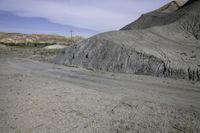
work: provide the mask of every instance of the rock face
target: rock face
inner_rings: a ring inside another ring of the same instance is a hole
[[[200,2],[197,0],[191,0],[182,6],[179,3],[175,2],[170,3],[159,9],[141,16],[138,20],[126,26],[119,31],[116,31],[104,33],[94,36],[77,44],[67,48],[55,58],[55,62],[57,63],[69,65],[77,65],[86,68],[91,68],[97,70],[134,74],[153,75],[151,76],[169,77],[187,79],[196,81],[200,81],[200,7]],[[173,6],[178,5],[180,6]]]

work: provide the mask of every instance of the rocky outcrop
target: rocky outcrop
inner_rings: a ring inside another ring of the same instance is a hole
[[[130,29],[124,29],[119,31],[109,32],[97,35],[92,37],[77,44],[67,48],[55,58],[55,62],[60,64],[71,65],[75,65],[87,68],[104,71],[126,73],[132,74],[149,75],[163,77],[168,77],[185,79],[197,81],[200,81],[200,49],[199,32],[198,28],[199,24],[199,8],[200,4],[199,1],[193,1],[193,3],[188,4],[183,7],[179,7],[177,10],[167,14],[171,16],[173,19],[164,24],[159,19],[155,20],[151,19],[157,25],[153,27],[151,21],[147,22],[151,25],[146,25],[139,20],[131,26],[136,28]],[[148,20],[150,18],[144,16],[143,21],[147,24],[146,19]],[[161,17],[165,18],[166,13]],[[173,14],[175,14],[176,18],[173,18]]]

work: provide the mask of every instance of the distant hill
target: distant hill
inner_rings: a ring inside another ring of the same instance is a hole
[[[0,32],[0,43],[10,45],[29,45],[36,44],[34,45],[41,44],[58,44],[69,45],[73,43],[76,43],[84,39],[82,38],[84,37],[76,36],[72,38],[59,35],[55,35],[41,34],[30,34],[14,33],[10,33]]]

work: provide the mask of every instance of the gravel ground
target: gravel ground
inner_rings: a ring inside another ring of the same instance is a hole
[[[176,80],[143,76],[130,75],[102,72],[96,72],[80,68],[67,67],[43,62],[21,57],[8,56],[8,54],[0,54],[0,133],[88,133],[166,133],[170,132],[175,133],[179,132],[192,133],[200,133],[200,83],[181,80]]]

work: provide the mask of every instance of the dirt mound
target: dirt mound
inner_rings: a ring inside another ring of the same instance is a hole
[[[127,26],[130,28],[124,28],[120,31],[110,32],[105,33],[94,36],[75,45],[68,48],[57,56],[55,60],[56,63],[71,65],[77,65],[86,68],[91,68],[97,70],[101,70],[105,71],[138,74],[179,78],[194,80],[200,80],[200,50],[199,31],[199,14],[200,1],[190,1],[175,11],[170,12],[161,12],[163,8],[161,8],[142,17],[131,25]]]

